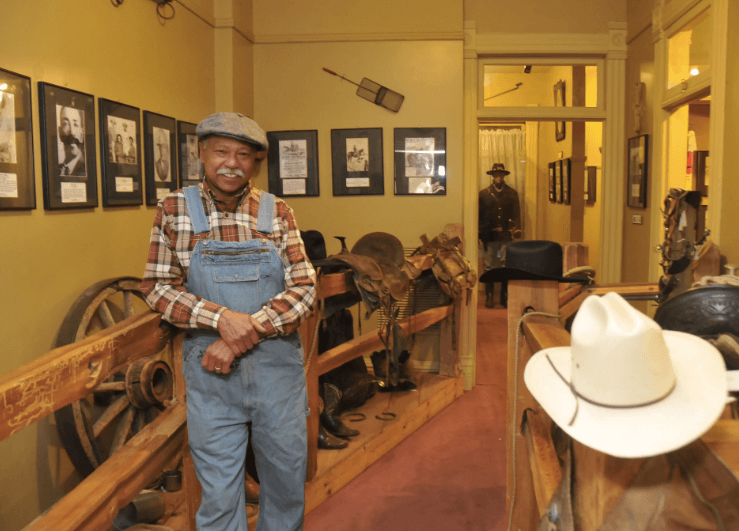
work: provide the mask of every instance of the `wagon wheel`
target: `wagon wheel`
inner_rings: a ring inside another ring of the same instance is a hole
[[[172,396],[174,378],[172,370],[164,354],[172,349],[166,348],[162,352],[148,358],[139,359],[110,375],[86,397],[60,409],[55,412],[58,433],[69,457],[76,469],[85,477],[91,473],[129,439],[155,418],[164,407],[163,402]],[[131,316],[149,310],[140,289],[140,279],[132,277],[119,277],[100,281],[86,289],[70,308],[58,332],[54,347],[70,344],[109,327]]]

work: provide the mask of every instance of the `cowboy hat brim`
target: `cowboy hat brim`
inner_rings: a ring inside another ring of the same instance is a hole
[[[496,173],[501,173],[505,175],[509,175],[510,173],[510,171],[504,170],[490,170],[492,171],[488,171],[485,173],[489,175],[493,175]]]
[[[663,331],[676,378],[675,388],[664,399],[648,405],[635,407],[614,407],[598,406],[580,397],[576,400],[570,388],[554,371],[547,356],[568,383],[571,375],[571,347],[558,347],[541,350],[530,359],[524,371],[524,381],[534,397],[557,425],[574,439],[589,447],[609,455],[624,458],[642,458],[673,451],[697,439],[710,429],[723,412],[727,397],[726,369],[721,355],[717,349],[697,336],[677,331]],[[575,421],[569,425],[576,410]]]
[[[531,280],[554,281],[565,283],[581,283],[588,284],[592,282],[592,279],[586,276],[560,277],[535,274],[528,271],[512,268],[508,268],[502,267],[489,270],[482,274],[479,278],[480,283],[509,281],[514,280]]]

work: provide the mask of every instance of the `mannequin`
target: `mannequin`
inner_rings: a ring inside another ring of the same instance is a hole
[[[492,176],[490,186],[479,192],[479,245],[483,250],[484,267],[486,271],[498,267],[503,267],[505,262],[505,247],[508,242],[521,237],[520,209],[518,195],[516,191],[505,183],[505,176],[510,173],[502,163],[495,163],[487,174]],[[494,304],[494,283],[486,283],[486,307],[507,307],[507,283],[501,283],[500,304]]]

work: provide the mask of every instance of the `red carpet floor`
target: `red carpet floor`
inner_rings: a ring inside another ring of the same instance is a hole
[[[478,307],[476,386],[458,399],[309,514],[305,522],[304,531],[435,531],[501,531],[505,529],[505,408],[507,311]]]

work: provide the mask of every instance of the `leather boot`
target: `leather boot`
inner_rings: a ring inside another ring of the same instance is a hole
[[[348,441],[336,437],[330,433],[319,423],[318,444],[318,448],[321,449],[336,450],[346,448],[348,445]]]
[[[320,416],[321,424],[325,427],[327,431],[336,436],[341,437],[349,437],[358,435],[359,431],[348,428],[341,420],[338,416],[338,413],[341,400],[341,392],[334,384],[325,383],[323,388],[324,390],[324,409]]]

